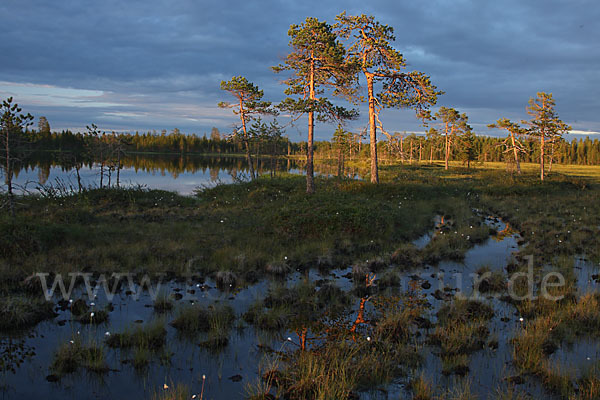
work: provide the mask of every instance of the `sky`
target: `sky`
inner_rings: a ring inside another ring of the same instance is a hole
[[[553,93],[559,117],[572,126],[574,134],[600,138],[600,8],[596,0],[536,0],[322,1],[300,1],[114,0],[1,0],[0,5],[0,25],[4,34],[0,44],[0,100],[12,96],[17,103],[36,117],[46,116],[53,130],[70,129],[81,132],[92,122],[107,131],[180,130],[185,133],[208,134],[213,126],[227,134],[238,121],[230,110],[217,108],[217,102],[231,99],[219,86],[221,81],[241,74],[264,90],[266,100],[276,103],[284,98],[283,76],[273,73],[270,67],[279,64],[290,51],[287,32],[290,25],[300,23],[310,16],[334,23],[336,15],[345,10],[350,15],[367,14],[394,28],[396,39],[393,45],[407,60],[407,71],[418,70],[428,74],[435,85],[447,94],[440,97],[437,106],[453,107],[467,114],[471,125],[478,134],[499,134],[485,127],[502,116],[517,121],[528,118],[525,108],[529,99],[541,91]],[[411,110],[387,109],[382,114],[382,122],[388,132],[423,132],[424,128]],[[291,140],[306,140],[306,123],[302,120],[286,129]],[[361,118],[346,125],[348,130],[359,131],[367,125],[367,109],[360,105]],[[336,126],[322,123],[316,126],[316,139],[330,139]],[[279,116],[280,123],[286,124],[289,118]]]

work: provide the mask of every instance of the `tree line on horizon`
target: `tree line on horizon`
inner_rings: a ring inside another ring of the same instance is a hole
[[[125,144],[124,149],[128,155],[139,153],[166,153],[182,155],[191,154],[212,154],[219,155],[244,154],[245,144],[233,137],[224,134],[214,127],[209,135],[185,134],[175,129],[168,133],[165,129],[160,133],[155,131],[128,133],[103,132],[95,139],[86,132],[75,133],[69,130],[55,131],[29,130],[34,157],[46,151],[69,154],[84,153],[89,141],[102,141],[106,144],[115,138]],[[389,161],[418,162],[445,161],[445,146],[442,136],[429,132],[425,134],[406,132],[394,132],[377,144],[379,155]],[[332,140],[316,140],[313,144],[316,159],[337,159],[341,153],[345,160],[370,158],[370,151],[365,132],[352,132],[339,125],[332,135]],[[600,165],[600,139],[587,137],[568,141],[563,138],[554,144],[547,156],[550,161],[561,164],[592,165]],[[514,165],[514,157],[512,152],[507,152],[506,142],[508,138],[480,135],[476,135],[473,139],[472,148],[474,157],[469,161],[486,162],[508,162]],[[306,156],[307,141],[292,142],[284,136],[273,153],[267,142],[259,137],[254,137],[248,142],[254,158],[258,156],[297,156],[302,157]],[[521,162],[532,163],[539,161],[539,148],[537,139],[521,137],[520,142],[523,151],[519,153]],[[451,148],[449,160],[468,162],[469,153],[465,152],[465,147],[459,144]],[[95,156],[89,153],[88,161],[93,163]]]

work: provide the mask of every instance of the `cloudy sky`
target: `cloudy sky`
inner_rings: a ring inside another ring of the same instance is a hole
[[[230,111],[218,109],[216,104],[228,96],[218,88],[220,81],[242,74],[265,90],[266,99],[277,102],[283,98],[282,77],[272,73],[270,67],[279,63],[289,51],[287,31],[290,24],[299,23],[310,15],[333,23],[336,15],[345,9],[350,15],[366,13],[395,28],[395,47],[405,55],[409,68],[428,73],[438,88],[446,92],[437,105],[452,106],[468,114],[472,125],[478,133],[491,134],[485,125],[501,117],[524,120],[527,101],[539,91],[552,92],[561,118],[572,126],[575,132],[596,135],[600,128],[600,10],[597,0],[515,0],[343,1],[300,1],[116,0],[1,0],[0,21],[3,37],[0,41],[0,98],[14,96],[16,101],[35,116],[47,116],[52,128],[82,130],[93,121],[103,130],[140,131],[178,128],[185,133],[206,133],[214,126],[228,133],[236,120]],[[389,131],[423,131],[411,110],[386,110],[382,120]],[[307,138],[304,125],[287,128],[292,139]],[[317,125],[317,138],[329,139],[335,126]],[[368,121],[363,111],[360,119],[347,125],[352,130],[360,130]]]

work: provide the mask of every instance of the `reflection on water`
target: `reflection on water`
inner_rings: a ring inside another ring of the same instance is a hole
[[[249,178],[247,161],[244,157],[232,156],[169,155],[161,154],[133,154],[121,159],[121,170],[103,168],[103,185],[119,186],[132,186],[141,185],[154,189],[174,191],[184,195],[192,194],[195,189],[220,183],[228,183]],[[33,191],[40,185],[62,186],[77,191],[80,180],[82,187],[100,187],[101,168],[99,163],[88,163],[81,165],[62,160],[57,156],[47,155],[37,157],[15,171],[14,183],[20,192]],[[304,173],[305,168],[303,160],[280,158],[263,158],[258,160],[257,169],[261,175],[273,176],[281,172],[300,174]],[[325,164],[317,164],[315,168],[316,174],[333,175],[337,172],[337,167]],[[356,178],[356,171],[349,171],[348,176]]]
[[[190,194],[199,187],[213,185],[219,182],[230,183],[239,179],[246,179],[248,175],[248,164],[244,158],[235,156],[215,157],[184,155],[163,155],[139,154],[129,156],[121,160],[121,171],[104,168],[103,185],[113,185],[130,186],[141,185],[156,189],[175,191],[181,194]],[[63,185],[77,190],[79,176],[83,187],[100,187],[101,168],[99,163],[90,163],[77,167],[71,163],[61,161],[55,158],[36,158],[16,172],[14,181],[22,190],[35,190],[38,185]],[[278,158],[258,160],[258,169],[261,174],[271,175],[280,172],[302,173],[303,166],[294,160]]]

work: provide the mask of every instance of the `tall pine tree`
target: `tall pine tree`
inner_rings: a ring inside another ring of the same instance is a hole
[[[533,137],[539,139],[540,161],[540,177],[543,182],[545,175],[545,168],[546,148],[549,142],[551,143],[571,129],[571,127],[564,123],[558,116],[554,108],[555,102],[551,93],[538,92],[536,98],[529,99],[529,105],[526,109],[531,118],[529,121],[522,121],[529,126],[528,134]]]
[[[348,16],[345,12],[337,16],[336,30],[343,37],[351,40],[349,54],[358,64],[367,84],[367,97],[369,113],[370,146],[371,164],[371,182],[375,183],[379,182],[378,171],[377,146],[377,127],[385,133],[379,117],[380,111],[386,107],[401,108],[405,107],[414,108],[418,116],[425,121],[429,116],[429,107],[436,104],[438,94],[443,94],[431,82],[429,77],[423,73],[417,71],[405,72],[406,62],[401,53],[392,47],[391,43],[395,40],[393,28],[379,23],[374,17],[365,15],[355,16]],[[375,83],[381,83],[381,90],[375,94]]]
[[[248,122],[254,119],[254,115],[276,114],[276,112],[271,107],[271,102],[261,100],[265,94],[255,85],[242,76],[234,76],[230,81],[222,81],[220,86],[222,90],[229,92],[236,100],[236,103],[221,102],[217,105],[222,108],[229,108],[233,110],[234,114],[239,115],[241,122],[241,133],[238,129],[234,129],[234,135],[240,136],[244,145],[251,178],[254,179],[255,175],[252,158],[250,152],[250,144],[251,138],[247,126]],[[211,139],[213,140],[213,133],[211,133]]]
[[[289,44],[292,50],[287,56],[283,64],[273,67],[274,72],[292,71],[292,76],[284,82],[288,85],[285,93],[288,97],[280,103],[279,108],[284,111],[291,112],[297,119],[304,114],[308,114],[307,163],[306,167],[307,185],[306,192],[310,194],[315,192],[314,181],[313,150],[315,118],[323,122],[334,120],[341,121],[355,118],[359,114],[354,110],[349,110],[343,107],[337,106],[323,96],[325,88],[331,88],[334,95],[351,96],[355,65],[345,62],[345,50],[329,24],[309,16],[301,25],[291,25],[288,34],[291,39]]]

